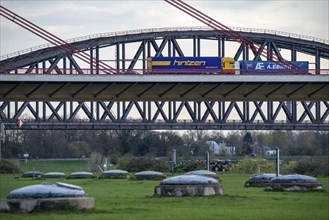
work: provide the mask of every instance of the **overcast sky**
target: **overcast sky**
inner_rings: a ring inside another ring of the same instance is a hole
[[[1,5],[54,34],[63,39],[68,39],[92,34],[148,28],[174,27],[185,26],[202,26],[203,24],[190,17],[162,0],[130,0],[109,0],[95,1],[75,0],[71,1],[61,0],[41,0],[37,1],[21,0],[0,0]],[[329,39],[329,17],[328,13],[329,9],[329,0],[300,0],[296,1],[276,0],[255,0],[251,1],[221,0],[198,0],[190,1],[186,0],[186,2],[212,17],[225,25],[233,27],[258,28],[275,30],[316,37],[324,39]],[[3,55],[46,43],[47,42],[0,16],[1,28],[0,38],[1,55]]]

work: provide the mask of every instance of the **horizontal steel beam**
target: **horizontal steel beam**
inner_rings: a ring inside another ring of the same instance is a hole
[[[272,100],[276,101],[285,100],[329,100],[329,75],[232,75],[228,76],[224,75],[13,75],[6,75],[0,74],[0,101],[36,101],[40,100],[57,101],[99,101],[103,100],[146,101],[163,100],[168,101],[172,100],[179,101],[192,100],[190,101],[221,100],[249,101],[258,100]]]
[[[24,129],[29,130],[52,129],[113,129],[118,130],[122,129],[183,130],[187,129],[228,130],[241,130],[245,129],[252,130],[329,130],[329,101],[282,101],[278,102],[268,101],[245,101],[241,102],[233,101],[229,102],[225,101],[145,101],[141,102],[137,101],[110,101],[86,102],[82,101],[74,102],[51,102],[47,101],[41,102],[0,102],[0,121],[5,124],[6,129]],[[19,127],[16,124],[18,120],[23,120],[23,126]]]
[[[32,123],[24,124],[24,130],[316,130],[329,131],[329,123],[321,124],[304,123],[294,124],[288,124],[284,122],[280,123],[272,123],[274,124],[258,122],[260,123],[229,122],[223,123],[213,123],[209,122],[204,123],[190,122],[173,123],[167,122],[155,122],[151,123],[147,122],[128,122],[115,123],[93,122],[86,122],[76,123],[72,122],[68,123]],[[5,128],[8,130],[20,130],[15,123],[5,123]]]

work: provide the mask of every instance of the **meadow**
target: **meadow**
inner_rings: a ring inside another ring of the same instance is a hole
[[[101,179],[59,179],[33,180],[30,178],[22,178],[17,174],[1,174],[0,179],[0,199],[5,198],[11,190],[28,185],[38,184],[44,182],[63,182],[81,186],[90,197],[94,197],[95,201],[95,205],[94,209],[86,211],[69,210],[49,211],[40,211],[24,214],[16,214],[4,212],[0,213],[0,220],[20,219],[47,220],[75,219],[79,220],[90,219],[190,219],[223,219],[227,220],[236,219],[272,219],[305,220],[312,219],[320,220],[329,218],[329,177],[317,177],[319,181],[323,183],[325,191],[316,192],[275,192],[265,191],[264,188],[245,188],[244,183],[249,178],[250,174],[244,174],[225,172],[218,173],[224,186],[225,196],[182,198],[161,198],[153,197],[154,192],[154,188],[161,181],[148,181]],[[42,172],[57,171],[65,173],[84,170],[87,165],[87,161],[79,161],[71,162],[59,161],[50,163],[46,166],[42,161],[36,161],[29,165],[30,160],[25,166],[33,165],[34,169]],[[58,169],[63,166],[63,170]],[[166,175],[170,177],[171,173]],[[20,167],[23,168],[24,164]]]

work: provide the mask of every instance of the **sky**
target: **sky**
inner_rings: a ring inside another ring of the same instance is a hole
[[[198,26],[204,26],[202,23],[187,15],[162,0],[105,0],[99,1],[77,0],[39,0],[35,1],[25,0],[0,0],[1,5],[63,39],[69,39],[93,34],[140,29],[171,27]],[[255,0],[249,1],[227,0],[184,0],[189,4],[227,26],[234,27],[268,29],[325,39],[329,40],[329,0],[298,0],[294,1],[284,0]],[[1,16],[0,21],[0,38],[1,56],[14,52],[47,43],[46,41],[22,28]]]

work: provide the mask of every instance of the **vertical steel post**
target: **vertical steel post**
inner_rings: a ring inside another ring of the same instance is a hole
[[[93,62],[94,64],[93,60],[94,54],[93,55],[94,51],[92,47],[90,49],[90,61],[89,59],[90,65],[90,74],[93,74],[94,67],[93,66]]]
[[[68,120],[66,119],[69,118],[67,112],[67,102],[63,102],[63,117],[64,121]],[[45,106],[45,103],[44,104]]]
[[[96,74],[99,74],[99,67],[100,69],[99,64],[100,63],[99,56],[99,46],[96,46],[95,48],[96,52],[95,50],[96,54],[95,53],[96,57]]]
[[[170,37],[167,42],[168,48],[168,57],[171,57],[172,55],[172,46],[171,48],[172,44]]]
[[[321,70],[320,62],[321,58],[320,60],[321,56],[320,58],[320,53],[319,49],[316,49],[315,62],[315,70],[316,68],[315,74],[318,75],[320,74],[320,68]]]
[[[2,140],[2,134],[3,134],[5,129],[5,125],[1,122],[0,127],[0,162],[2,159],[2,146],[1,148]]]
[[[64,75],[67,74],[66,68],[67,69],[66,61],[66,57],[63,57],[63,62],[62,60],[63,64],[63,73]]]
[[[119,68],[120,70],[120,45],[118,44],[116,44],[116,65],[117,73],[121,72],[120,71]]]
[[[197,48],[196,45],[196,37],[193,37],[193,55],[195,58],[197,54],[196,49]]]
[[[125,45],[123,42],[122,47],[122,52],[121,50],[122,54],[121,52],[122,56],[122,71],[121,69],[122,72],[125,71],[125,60],[126,62],[125,58],[126,60],[125,55]]]
[[[221,48],[221,38],[218,38],[217,41],[217,46],[218,50],[217,53],[218,51],[218,56],[221,57],[222,57],[222,55],[221,51],[222,53]]]
[[[201,55],[201,40],[198,36],[197,41],[197,57],[200,57]]]
[[[225,55],[225,38],[222,38],[222,41],[221,50],[222,51],[221,54],[223,58]]]
[[[276,148],[276,177],[278,177],[280,172],[280,169],[279,171],[280,167],[279,152],[279,148]]]
[[[316,101],[316,102],[315,106],[316,104],[315,112],[316,110],[315,115],[316,116],[315,119],[316,123],[321,123],[321,105],[320,101]]]
[[[296,61],[297,57],[297,51],[295,46],[294,44],[291,48],[291,61]]]
[[[176,151],[174,148],[172,151],[172,177],[174,174],[174,170],[176,162]]]
[[[142,63],[142,69],[143,69],[142,73],[145,74],[147,66],[146,63],[147,61],[146,56],[146,52],[145,47],[146,43],[144,39],[143,41],[143,45],[142,48],[143,46],[142,55],[142,60],[143,58]]]
[[[43,101],[43,106],[42,104],[43,109],[42,116],[42,120],[45,121],[47,120],[46,111],[47,113],[46,108],[46,103],[47,102]]]
[[[205,155],[206,157],[206,170],[208,170],[209,172],[210,168],[210,160],[209,153],[207,150]]]

